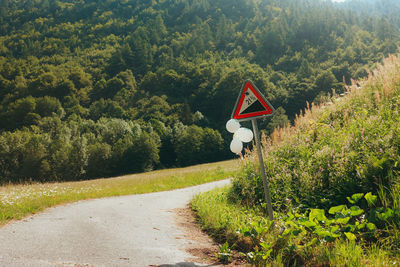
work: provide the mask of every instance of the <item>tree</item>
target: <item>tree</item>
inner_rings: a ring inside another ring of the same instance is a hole
[[[132,145],[128,147],[123,155],[121,163],[121,170],[125,173],[139,172],[148,171],[152,170],[155,165],[159,163],[159,142],[155,141],[153,136],[145,132],[143,132],[138,138],[134,139]]]
[[[210,128],[204,128],[203,132],[202,141],[202,146],[200,155],[201,159],[201,162],[214,162],[222,159],[223,153],[223,144],[224,142],[222,137],[220,133],[216,130],[214,130]]]
[[[89,108],[89,115],[91,119],[96,121],[102,117],[117,118],[123,118],[125,113],[122,107],[120,107],[118,103],[110,99],[108,99],[104,100],[102,97],[99,101],[93,102]]]
[[[33,115],[35,113],[36,105],[36,99],[30,96],[28,97],[19,99],[9,105],[7,110],[4,115],[5,123],[3,126],[7,129],[13,129],[21,127],[25,125],[29,125],[36,122],[35,117],[37,118],[37,116]]]
[[[193,124],[194,121],[192,112],[191,111],[189,104],[186,101],[182,106],[182,110],[179,116],[180,120],[181,121],[185,124],[189,125]]]
[[[162,122],[166,122],[167,120],[167,115],[170,112],[171,108],[166,100],[166,96],[160,96],[162,97],[155,96],[153,96],[149,99],[144,98],[137,102],[137,109],[140,110],[139,117],[146,121],[148,121],[152,119],[154,119],[158,120]]]
[[[192,125],[192,126],[187,127],[185,131],[179,136],[177,138],[175,142],[175,151],[177,156],[177,160],[179,164],[185,166],[200,162],[201,162],[201,156],[203,140],[203,132],[201,128],[197,126]]]
[[[35,112],[41,116],[42,117],[44,117],[56,115],[62,117],[64,111],[59,100],[56,98],[48,96],[44,96],[46,97],[37,98],[36,101],[36,105]]]
[[[87,140],[85,137],[77,136],[72,139],[67,154],[69,159],[63,163],[65,163],[63,172],[59,173],[63,180],[76,180],[83,179],[85,176],[88,164],[89,155],[87,145]]]
[[[52,95],[58,98],[58,99],[62,99],[64,97],[68,95],[72,95],[76,94],[77,90],[75,87],[74,83],[70,80],[68,79],[64,79],[59,82],[54,91],[51,95]]]
[[[88,156],[87,177],[90,178],[106,177],[113,173],[110,168],[111,151],[111,147],[108,143],[97,142],[96,143],[88,145]]]
[[[194,125],[188,127],[176,137],[175,144],[175,150],[177,157],[178,163],[185,166],[190,165],[197,163],[211,162],[216,160],[221,159],[223,139],[218,131],[208,128],[204,129]]]
[[[274,130],[274,129],[278,127],[282,128],[287,126],[291,123],[290,122],[287,115],[286,116],[285,111],[282,107],[278,107],[275,111],[273,116],[272,116],[270,121],[267,126],[268,134],[271,134]]]
[[[39,96],[52,95],[55,90],[56,92],[57,81],[57,77],[51,72],[47,72],[42,74],[41,74],[37,79],[32,82],[30,86],[29,85],[30,89],[35,96]]]
[[[333,88],[335,88],[337,81],[335,77],[331,71],[329,70],[328,70],[321,72],[316,78],[315,82],[316,88],[316,92],[320,92],[322,91],[327,92],[331,92]]]

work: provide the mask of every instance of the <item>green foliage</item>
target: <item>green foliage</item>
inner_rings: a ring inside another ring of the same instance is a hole
[[[189,165],[193,164],[197,162],[210,162],[218,160],[220,153],[222,149],[223,140],[219,132],[208,128],[203,129],[197,126],[193,125],[186,128],[181,132],[177,136],[175,141],[177,160],[180,165]]]
[[[362,193],[355,193],[357,194],[353,194],[350,199],[348,196],[347,199],[351,204],[356,204],[359,200],[360,202],[361,198],[365,195]]]
[[[310,209],[309,212],[301,213],[298,211],[290,211],[287,215],[278,216],[278,220],[275,223],[279,232],[270,227],[271,222],[265,223],[266,219],[261,218],[259,222],[251,222],[250,225],[258,225],[263,222],[264,227],[253,227],[249,228],[249,224],[242,226],[241,230],[238,232],[244,236],[249,235],[258,237],[253,239],[254,251],[245,254],[250,263],[260,266],[273,259],[272,251],[275,251],[275,255],[279,255],[276,250],[281,250],[281,255],[284,255],[286,263],[296,260],[297,265],[307,260],[307,251],[312,248],[326,243],[337,242],[341,239],[345,239],[351,242],[358,240],[372,240],[381,235],[374,223],[368,221],[367,217],[376,212],[373,208],[366,212],[357,206],[352,206],[349,208],[345,205],[330,207],[329,212],[330,216],[326,217],[324,209]],[[277,235],[272,242],[267,243],[264,241],[270,235]],[[380,218],[387,221],[387,218]]]
[[[0,136],[2,151],[2,158],[0,166],[0,183],[27,181],[33,179],[43,181],[78,180],[88,178],[148,170],[152,169],[159,161],[158,149],[160,142],[158,135],[154,133],[149,133],[142,131],[139,125],[116,119],[101,119],[97,122],[87,120],[63,122],[56,118],[49,118],[30,130],[25,130],[13,132],[3,132]]]
[[[358,238],[371,238],[375,233],[376,227],[374,223],[368,221],[370,214],[375,213],[375,210],[369,210],[367,215],[366,211],[357,206],[352,206],[349,208],[345,205],[337,205],[329,208],[330,217],[326,217],[324,209],[310,209],[307,217],[307,213],[289,213],[288,216],[283,218],[287,227],[286,234],[293,232],[299,233],[305,231],[310,239],[316,238],[318,241],[332,242],[339,238],[346,238],[352,242]]]
[[[398,165],[400,150],[397,134],[400,120],[397,115],[399,102],[397,86],[388,86],[386,81],[381,81],[373,86],[366,84],[360,92],[353,91],[349,97],[340,97],[332,98],[320,108],[314,106],[307,116],[296,121],[298,127],[292,128],[293,134],[278,144],[269,147],[266,156],[266,170],[271,186],[270,190],[275,208],[279,209],[284,208],[287,202],[295,206],[300,204],[311,207],[325,208],[345,203],[347,198],[356,204],[364,195],[352,195],[359,192],[370,192],[376,195],[380,185],[386,191],[399,181]],[[264,197],[262,193],[262,184],[259,180],[255,163],[248,162],[250,169],[244,168],[235,180],[233,190],[242,202],[264,202]],[[367,195],[365,199],[371,206],[378,205],[377,198]],[[391,87],[390,92],[384,99],[380,99],[379,95],[383,95],[382,90]],[[388,79],[396,84],[398,80],[397,76]],[[387,73],[398,73],[395,67]]]
[[[112,150],[110,145],[106,143],[102,143],[98,142],[100,143],[95,143],[88,146],[88,159],[87,176],[90,178],[101,177],[105,177],[110,176],[110,164],[109,162],[111,158],[112,154]]]
[[[370,192],[366,194],[365,195],[364,197],[367,201],[369,206],[374,206],[377,200],[377,196],[372,195]]]
[[[382,264],[398,258],[399,238],[399,161],[400,143],[398,139],[399,118],[398,114],[399,102],[399,57],[392,56],[366,81],[362,81],[362,89],[355,84],[347,92],[348,96],[331,97],[319,107],[314,105],[295,121],[296,126],[275,132],[271,140],[265,141],[266,170],[276,218],[274,230],[263,232],[268,226],[260,230],[253,226],[253,250],[245,256],[255,265],[280,262],[288,265],[339,264],[332,259],[338,259],[333,253],[347,254],[351,248],[356,250],[353,256],[344,257],[346,264],[354,263],[358,264],[367,258],[367,265]],[[254,158],[255,153],[250,153],[241,170],[235,178],[227,198],[238,204],[247,204],[252,209],[258,209],[265,214],[265,203],[262,183],[258,167]],[[249,232],[249,224],[242,223],[240,234]],[[373,256],[367,256],[375,247],[378,252],[374,252],[380,260],[373,260]],[[347,244],[339,249],[332,247],[338,244]],[[264,251],[261,244],[266,241],[268,245]]]
[[[154,137],[159,137],[156,135],[152,137],[152,136],[146,133],[143,133],[135,139],[132,143],[125,151],[123,155],[123,159],[121,163],[121,169],[123,173],[128,173],[148,171],[153,169],[155,165],[159,162],[159,141]]]
[[[121,108],[117,102],[110,99],[105,100],[102,98],[98,101],[93,102],[89,108],[89,115],[91,119],[96,121],[102,117],[119,118],[123,118],[124,116],[125,111]]]
[[[32,1],[4,2],[0,8],[0,134],[7,136],[7,144],[11,140],[7,133],[32,137],[37,135],[46,140],[44,156],[38,155],[39,161],[32,165],[31,180],[83,179],[89,177],[114,175],[120,172],[207,162],[232,157],[227,148],[228,138],[223,126],[229,116],[242,81],[250,77],[277,109],[276,116],[262,122],[262,126],[268,133],[289,123],[308,102],[325,98],[335,89],[340,94],[344,88],[338,81],[366,75],[365,69],[388,54],[396,51],[400,33],[391,23],[374,16],[342,9],[328,1],[311,0],[287,1],[206,0],[198,1],[133,1],[105,0],[81,2],[63,0],[59,1]],[[358,161],[360,175],[383,177],[387,166],[392,163],[389,155],[372,155],[365,161]],[[120,129],[129,136],[121,138],[104,118],[119,119],[117,124],[140,125],[148,139],[144,145],[131,145],[143,134]],[[4,154],[8,176],[1,176],[2,182],[29,179],[20,175],[12,166],[23,164],[20,157]],[[316,164],[331,165],[328,149],[315,157]],[[286,189],[280,194],[291,200],[290,191],[285,184],[299,181],[275,181]],[[44,126],[49,118],[62,121],[56,130]],[[133,158],[140,159],[136,167],[127,167]],[[345,177],[350,166],[345,165],[339,177]],[[149,159],[140,158],[140,148]],[[396,25],[398,21],[391,15],[389,20]],[[175,126],[184,123],[182,132]],[[329,134],[327,128],[319,134]],[[312,189],[312,184],[303,183]],[[69,156],[77,157],[75,162]],[[102,167],[96,168],[103,161]]]
[[[216,252],[218,260],[222,263],[227,263],[231,260],[232,254],[232,248],[227,241],[223,245],[219,245],[219,251],[217,254]]]
[[[342,205],[328,207],[329,213],[322,209],[309,209],[303,213],[299,208],[291,209],[286,212],[275,212],[275,219],[273,223],[260,213],[260,209],[256,206],[244,206],[233,203],[229,200],[229,189],[220,189],[198,195],[192,202],[192,207],[199,216],[199,220],[212,235],[217,235],[219,241],[222,235],[223,247],[228,247],[228,243],[242,254],[252,266],[266,266],[273,265],[296,266],[313,265],[318,264],[340,266],[345,262],[354,263],[366,262],[366,266],[374,266],[389,262],[395,262],[398,256],[396,251],[391,252],[372,243],[382,237],[385,228],[378,228],[373,222],[369,221],[370,215],[376,213],[375,208],[369,207],[365,198],[358,200],[363,207]],[[228,235],[237,229],[235,237]],[[386,223],[391,221],[386,219]]]

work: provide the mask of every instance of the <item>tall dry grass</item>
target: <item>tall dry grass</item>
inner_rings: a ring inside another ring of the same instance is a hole
[[[283,141],[291,138],[295,133],[309,128],[315,126],[315,122],[320,118],[322,113],[334,113],[336,112],[352,99],[360,99],[367,102],[373,100],[374,102],[370,102],[366,104],[378,104],[383,100],[391,97],[395,91],[400,89],[400,55],[391,55],[383,60],[382,63],[377,65],[376,69],[372,71],[367,70],[368,76],[361,80],[355,80],[351,79],[351,84],[345,86],[346,92],[343,96],[339,96],[334,92],[329,100],[319,104],[307,103],[306,108],[299,113],[295,118],[292,125],[288,125],[284,127],[277,127],[272,133],[269,138],[263,137],[263,144],[266,151],[268,151],[271,146],[276,145]],[[343,110],[344,117],[346,115],[346,110]],[[373,94],[373,99],[371,99],[370,94]]]

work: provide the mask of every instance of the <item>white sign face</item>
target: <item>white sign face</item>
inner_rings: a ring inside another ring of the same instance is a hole
[[[239,114],[248,113],[244,111],[258,100],[258,99],[253,92],[249,89],[247,89],[244,93],[245,95],[245,99],[244,97],[243,103],[239,112]]]

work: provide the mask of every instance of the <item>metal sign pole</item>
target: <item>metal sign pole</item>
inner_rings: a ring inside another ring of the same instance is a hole
[[[260,140],[260,136],[256,119],[251,119],[252,123],[256,145],[259,160],[261,176],[262,176],[263,182],[264,191],[267,204],[269,218],[272,222],[274,220],[273,213],[273,211],[271,201],[268,184],[266,177],[264,162],[262,153]]]

